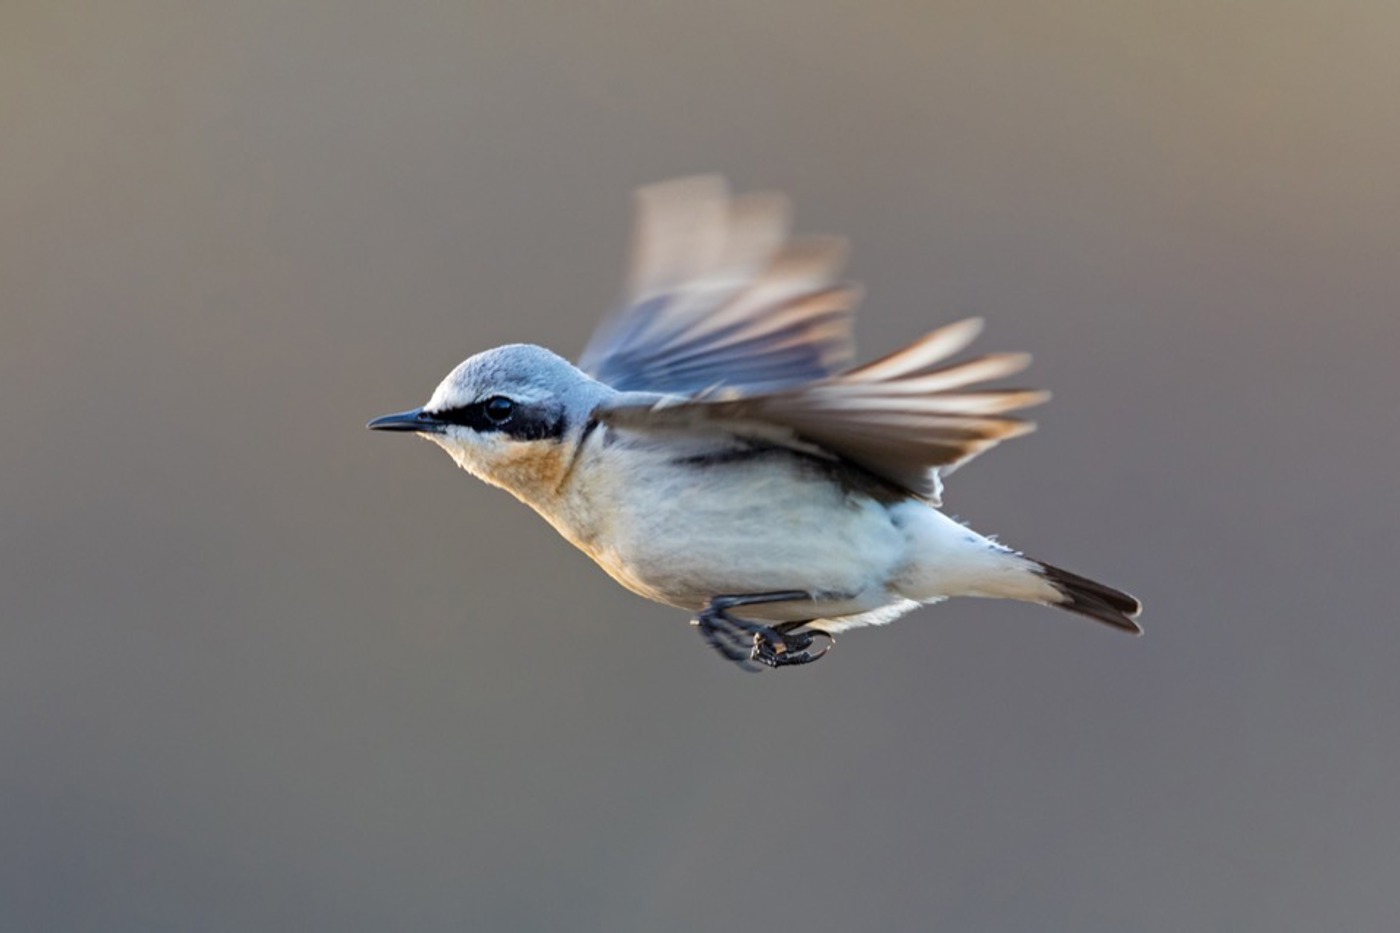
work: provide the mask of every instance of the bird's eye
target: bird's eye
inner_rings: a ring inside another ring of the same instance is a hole
[[[514,410],[514,402],[509,398],[502,396],[495,396],[483,402],[483,409],[486,416],[490,421],[496,424],[503,424],[511,418]]]

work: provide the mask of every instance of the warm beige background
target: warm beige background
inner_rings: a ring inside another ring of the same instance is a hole
[[[1400,620],[1395,609],[1400,321],[1400,7],[1387,3],[689,3],[9,2],[0,11],[0,929],[11,930],[1380,930],[1400,917]],[[628,596],[506,496],[472,482],[427,444],[364,432],[368,417],[416,404],[460,357],[501,342],[530,339],[574,354],[618,285],[632,186],[701,169],[794,194],[803,230],[851,234],[870,299],[859,332],[868,356],[967,312],[989,317],[988,349],[1034,349],[1034,380],[1057,391],[1037,435],[991,454],[951,483],[951,509],[1026,550],[1132,590],[1148,603],[1142,641],[1030,606],[961,603],[922,612],[890,630],[849,635],[819,668],[747,678],[716,660],[676,613]]]

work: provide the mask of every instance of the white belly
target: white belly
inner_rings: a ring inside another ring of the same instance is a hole
[[[850,491],[800,458],[779,454],[696,466],[675,464],[676,452],[664,448],[612,448],[595,450],[576,475],[557,516],[545,516],[621,584],[648,599],[695,611],[719,595],[740,595],[792,590],[816,594],[816,601],[745,607],[744,617],[779,621],[850,615],[881,607],[899,599],[885,585],[904,564],[908,539],[882,503]]]

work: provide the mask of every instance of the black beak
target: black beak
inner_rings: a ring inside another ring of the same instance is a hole
[[[371,430],[428,433],[439,433],[443,424],[421,408],[417,408],[403,412],[382,416],[369,422],[367,428]]]

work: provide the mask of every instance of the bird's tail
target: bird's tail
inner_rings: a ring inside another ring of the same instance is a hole
[[[1142,629],[1136,620],[1142,609],[1141,603],[1131,595],[1049,564],[1032,560],[1036,572],[1056,591],[1060,598],[1047,603],[1101,622],[1133,634],[1142,634]]]

